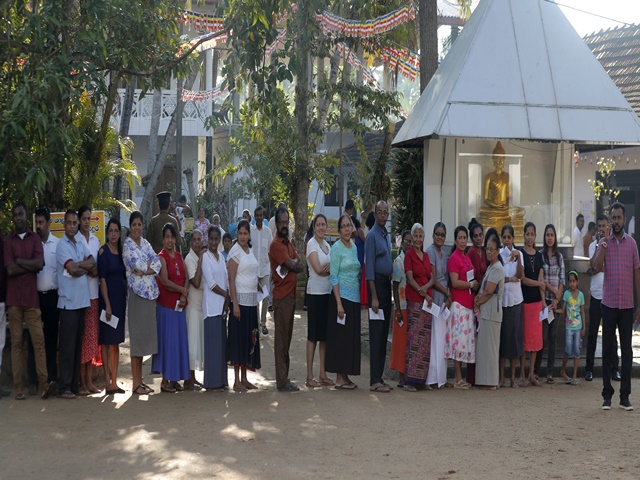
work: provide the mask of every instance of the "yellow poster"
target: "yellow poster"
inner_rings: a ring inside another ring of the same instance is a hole
[[[91,211],[91,224],[90,228],[92,233],[99,239],[100,245],[104,245],[106,243],[105,224],[105,211]],[[64,234],[64,212],[51,212],[51,221],[50,232],[59,238],[62,238]],[[34,226],[35,224],[35,216],[34,218]]]

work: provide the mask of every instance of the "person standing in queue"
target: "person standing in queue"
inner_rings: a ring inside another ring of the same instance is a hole
[[[151,245],[156,254],[162,250],[164,243],[162,231],[165,224],[169,223],[173,224],[177,232],[180,232],[180,224],[174,216],[170,215],[169,210],[171,203],[171,193],[167,191],[163,191],[158,193],[156,196],[160,211],[157,215],[153,216],[147,228],[147,233],[146,237]],[[180,250],[181,242],[179,239],[176,248],[179,252]]]
[[[636,241],[623,230],[626,222],[625,207],[622,203],[616,202],[610,206],[611,232],[601,239],[591,263],[592,268],[597,272],[604,271],[603,294],[601,305],[603,330],[602,338],[603,352],[603,387],[602,394],[603,400],[602,409],[607,410],[611,409],[611,399],[615,391],[611,384],[611,364],[616,328],[619,333],[622,358],[621,365],[620,408],[629,411],[634,410],[629,398],[631,391],[631,371],[633,356],[631,343],[632,329],[634,325],[634,289],[636,298],[640,298],[640,262]],[[640,321],[640,307],[635,312],[635,327]]]
[[[296,298],[297,275],[303,271],[304,267],[294,246],[289,240],[289,212],[283,208],[279,208],[275,215],[275,221],[277,234],[270,246],[269,253],[271,268],[271,274],[274,282],[273,295],[274,320],[275,328],[274,349],[276,372],[276,382],[278,390],[285,392],[298,391],[299,387],[289,380],[289,368],[290,364],[289,351],[292,337]]]
[[[386,229],[386,223],[389,216],[389,207],[386,201],[377,201],[374,212],[375,223],[366,238],[365,245],[366,276],[368,288],[370,314],[369,325],[370,357],[370,390],[379,393],[390,393],[390,386],[385,383],[382,378],[386,358],[387,340],[391,317],[392,301],[392,285],[391,278],[393,271],[393,262],[391,256],[391,245],[389,235]],[[371,319],[371,313],[377,316],[381,309],[383,315],[383,319]]]

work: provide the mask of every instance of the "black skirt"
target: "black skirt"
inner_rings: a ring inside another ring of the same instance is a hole
[[[338,373],[350,375],[359,375],[361,364],[361,315],[359,302],[352,302],[343,298],[341,300],[346,316],[345,325],[337,324],[337,304],[334,295],[331,295],[327,328],[327,332],[325,366],[326,371],[334,373]]]
[[[313,342],[326,341],[327,335],[327,326],[329,315],[329,306],[332,294],[318,295],[312,294],[308,294],[307,298],[308,304],[308,331],[307,340]]]

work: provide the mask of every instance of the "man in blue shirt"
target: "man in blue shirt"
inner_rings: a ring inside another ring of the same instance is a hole
[[[65,235],[58,244],[56,251],[58,286],[58,307],[60,311],[59,336],[59,356],[60,396],[65,399],[71,399],[75,398],[74,390],[77,390],[80,372],[80,358],[85,314],[85,310],[90,304],[89,286],[87,277],[87,273],[95,267],[96,263],[84,243],[75,240],[79,222],[77,213],[73,210],[69,210],[65,213],[64,222]]]
[[[377,314],[381,309],[384,315],[384,319],[369,319],[370,365],[370,390],[375,392],[388,393],[391,389],[382,379],[386,357],[387,339],[389,330],[392,306],[392,289],[391,276],[393,272],[393,267],[390,238],[385,226],[389,215],[389,208],[386,201],[378,201],[374,211],[375,224],[369,232],[365,241],[365,252],[366,274],[370,309]]]

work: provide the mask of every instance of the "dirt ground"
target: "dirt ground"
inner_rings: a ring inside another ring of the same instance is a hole
[[[305,369],[306,315],[298,311],[291,353],[292,361],[291,378],[302,387],[299,393],[280,393],[275,389],[272,328],[262,343],[262,371],[249,377],[262,388],[250,393],[189,392],[132,397],[127,348],[121,348],[121,383],[128,393],[104,398],[102,394],[70,401],[32,397],[20,402],[11,397],[0,399],[0,479],[27,478],[122,479],[181,478],[267,479],[276,478],[407,478],[452,479],[496,478],[627,479],[640,479],[640,460],[636,452],[640,433],[639,411],[626,412],[617,408],[617,396],[611,411],[601,411],[601,379],[575,386],[556,385],[492,391],[446,389],[409,393],[396,389],[389,394],[374,394],[368,391],[368,360],[363,356],[361,376],[352,378],[360,387],[354,391],[337,391],[326,387],[313,390],[304,387]],[[143,368],[146,382],[159,391],[160,377],[148,375],[150,362],[148,358]],[[632,399],[640,408],[640,381],[632,379]]]

